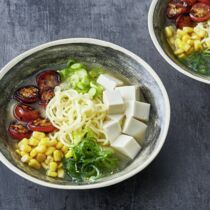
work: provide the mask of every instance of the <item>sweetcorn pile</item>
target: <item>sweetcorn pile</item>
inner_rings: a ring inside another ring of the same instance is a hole
[[[177,30],[172,26],[168,26],[165,28],[165,32],[167,39],[173,50],[175,55],[176,55],[180,58],[183,58],[195,52],[204,50],[206,48],[210,48],[210,40],[204,42],[201,40],[204,40],[207,36],[208,38],[208,33],[206,31],[195,27],[196,28],[188,27],[183,27],[183,29],[177,29]]]
[[[46,133],[38,132],[33,132],[33,133],[30,139],[25,138],[18,143],[17,146],[16,152],[21,156],[21,161],[28,164],[31,168],[37,169],[44,168],[46,171],[46,175],[52,177],[56,177],[63,178],[64,176],[64,170],[62,166],[62,162],[61,161],[63,157],[68,151],[68,147],[67,147],[60,142],[56,140],[51,140],[44,134]]]

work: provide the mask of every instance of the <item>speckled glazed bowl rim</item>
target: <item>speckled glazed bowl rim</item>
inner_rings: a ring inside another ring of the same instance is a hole
[[[98,183],[93,184],[81,185],[71,186],[73,185],[62,185],[46,182],[33,177],[23,172],[13,165],[4,157],[2,153],[0,153],[0,161],[11,170],[22,177],[30,181],[43,186],[60,189],[88,189],[99,188],[109,186],[118,183],[131,177],[141,171],[152,162],[152,161],[157,155],[161,149],[165,141],[166,136],[168,131],[170,119],[170,108],[169,99],[166,91],[161,81],[158,76],[150,66],[144,61],[139,57],[131,52],[117,45],[108,42],[95,39],[87,38],[72,38],[68,39],[63,39],[46,43],[25,52],[16,57],[7,64],[0,72],[0,81],[3,77],[12,67],[25,58],[30,55],[46,48],[58,45],[74,43],[85,43],[108,47],[121,52],[129,56],[143,66],[150,74],[154,78],[158,85],[163,95],[165,106],[165,125],[162,130],[157,140],[158,140],[159,144],[157,146],[148,158],[143,164],[126,174],[122,176],[114,178],[114,179]]]
[[[148,27],[151,38],[156,48],[163,58],[173,67],[181,73],[191,78],[204,83],[209,84],[210,84],[210,80],[205,79],[192,74],[183,69],[172,60],[164,51],[159,43],[155,34],[154,27],[154,14],[156,7],[157,4],[159,0],[153,0],[150,6],[148,16]]]

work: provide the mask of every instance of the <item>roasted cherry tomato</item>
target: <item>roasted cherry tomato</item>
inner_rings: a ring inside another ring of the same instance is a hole
[[[189,12],[189,5],[185,2],[180,1],[182,0],[174,0],[170,2],[169,1],[167,8],[167,17],[171,19],[174,19],[178,17],[179,15]]]
[[[56,129],[51,123],[49,120],[41,118],[39,118],[33,121],[30,121],[27,126],[29,127],[27,128],[33,131],[45,132],[47,133],[55,131]]]
[[[180,15],[176,20],[176,27],[182,29],[184,27],[192,27],[194,26],[194,22],[193,22],[188,14],[182,14],[184,15]]]
[[[36,80],[37,84],[40,89],[41,92],[45,90],[51,89],[52,87],[52,89],[56,86],[60,84],[60,79],[61,81],[60,77],[59,73],[58,73],[54,70],[47,70],[43,72],[41,72],[41,73],[37,75]]]
[[[210,0],[197,0],[197,2],[202,3],[209,5],[210,5]]]
[[[8,130],[9,135],[13,138],[18,140],[22,140],[24,138],[30,138],[32,133],[26,126],[16,121],[15,121],[11,123],[10,124]]]
[[[206,4],[202,3],[197,3],[193,5],[190,12],[190,16],[193,21],[198,22],[204,22],[208,20],[209,18],[210,20],[210,6]]]
[[[14,95],[15,99],[16,99],[21,102],[26,103],[33,103],[39,100],[39,89],[35,86],[29,85],[31,86],[25,86],[20,88],[16,90]]]
[[[22,104],[17,104],[14,110],[14,114],[16,118],[17,119],[21,121],[27,122],[30,121],[34,120],[38,118],[39,118],[40,114],[38,110],[36,110],[30,106],[25,104],[24,104],[20,103]]]
[[[52,98],[53,98],[55,94],[54,95],[54,90],[52,89],[47,89],[49,90],[44,90],[41,94],[41,98],[40,105],[46,106]]]

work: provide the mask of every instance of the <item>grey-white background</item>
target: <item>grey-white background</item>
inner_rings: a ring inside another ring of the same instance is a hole
[[[95,210],[99,209],[106,210],[132,210],[136,209],[149,210],[210,210],[210,86],[192,80],[178,73],[163,60],[154,47],[148,33],[147,24],[147,14],[151,0],[0,0],[0,67],[3,67],[6,63],[19,54],[42,43],[58,39],[72,37],[91,37],[109,41],[125,47],[143,58],[151,65],[161,78],[168,92],[171,103],[172,112],[169,133],[164,147],[152,164],[139,174],[128,180],[114,186],[102,189],[83,191],[69,191],[49,189],[31,183],[19,177],[0,163],[0,210],[7,210],[72,210]]]

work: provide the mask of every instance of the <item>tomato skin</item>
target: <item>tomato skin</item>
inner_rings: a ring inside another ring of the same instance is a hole
[[[198,0],[181,0],[181,1],[186,3],[186,5],[187,3],[189,7],[190,6],[194,5],[197,1]]]
[[[51,88],[47,90],[44,90],[41,94],[41,98],[40,105],[44,106],[45,108],[49,102],[54,96],[55,94],[54,95],[54,90]]]
[[[49,133],[54,131],[57,130],[51,123],[49,120],[41,118],[39,118],[33,121],[28,122],[27,126],[29,130],[34,131],[44,132]]]
[[[206,4],[210,6],[210,0],[197,0],[198,3],[202,3]]]
[[[189,8],[187,3],[185,2],[180,1],[182,0],[175,0],[177,1],[172,1],[168,3],[167,10],[167,17],[170,19],[176,19],[179,15],[189,12]]]
[[[188,14],[182,14],[184,15],[180,15],[176,20],[176,27],[182,29],[184,27],[194,27],[194,22],[193,22]]]
[[[36,76],[36,80],[37,84],[40,89],[41,92],[46,91],[44,90],[52,89],[56,86],[60,84],[61,79],[59,73],[54,70],[48,70],[44,71],[40,73]]]
[[[209,18],[210,20],[210,6],[206,4],[202,3],[196,3],[196,5],[195,3],[191,9],[190,14],[191,19],[196,22],[204,22],[208,20]]]
[[[15,118],[18,120],[26,122],[34,120],[38,118],[39,118],[40,114],[38,110],[36,110],[30,106],[25,104],[20,103],[15,106],[14,113]]]
[[[39,99],[39,90],[36,86],[32,85],[28,85],[28,86],[21,87],[16,90],[14,96],[15,99],[23,103],[34,103],[38,101]]]
[[[16,121],[12,122],[11,122],[8,128],[8,134],[13,138],[18,140],[22,140],[24,138],[30,138],[32,134],[32,132],[24,125]]]

